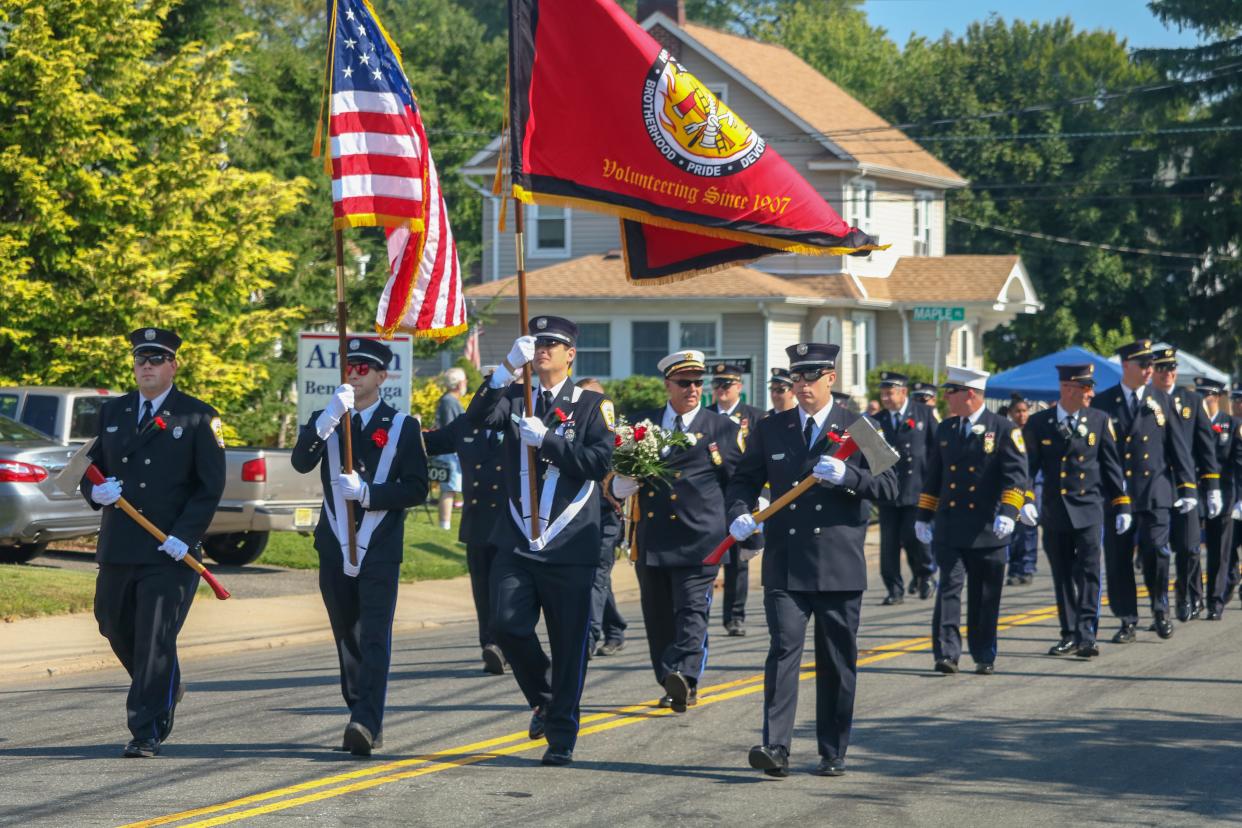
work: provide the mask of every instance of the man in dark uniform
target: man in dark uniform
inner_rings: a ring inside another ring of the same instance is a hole
[[[349,338],[345,356],[349,382],[338,387],[324,409],[314,411],[300,432],[290,460],[295,470],[306,475],[318,466],[325,499],[313,540],[319,556],[319,586],[335,640],[340,669],[342,694],[351,713],[340,748],[363,757],[382,747],[382,729],[391,654],[391,638],[403,555],[405,510],[425,501],[429,488],[427,457],[419,422],[385,403],[379,394],[393,356],[387,345],[373,339]],[[351,562],[346,501],[353,502],[356,564]],[[344,473],[344,441],[339,431],[351,427],[352,472]]]
[[[1206,377],[1196,378],[1197,391],[1202,395],[1204,408],[1209,419],[1209,426],[1220,474],[1220,490],[1224,507],[1218,515],[1208,518],[1205,525],[1205,535],[1207,547],[1207,588],[1208,620],[1220,620],[1228,600],[1228,569],[1233,542],[1234,522],[1231,515],[1233,505],[1239,502],[1239,485],[1242,481],[1242,424],[1223,410],[1222,400],[1228,392],[1223,383]]]
[[[1106,497],[1115,512],[1115,530],[1125,535],[1131,522],[1122,466],[1112,421],[1104,412],[1087,407],[1088,394],[1094,387],[1094,366],[1090,364],[1056,365],[1061,391],[1057,406],[1032,414],[1024,430],[1024,441],[1028,449],[1030,479],[1042,472],[1045,481],[1039,506],[1025,504],[1022,511],[1043,522],[1045,551],[1050,564],[1061,627],[1061,640],[1048,651],[1050,655],[1059,656],[1074,653],[1086,659],[1100,654],[1096,643],[1101,585],[1101,541]]]
[[[968,647],[978,674],[992,675],[997,651],[997,628],[1006,561],[1006,550],[1027,490],[1027,460],[1022,434],[1010,420],[984,408],[983,397],[988,372],[950,366],[944,388],[951,415],[939,425],[920,501],[916,531],[921,541],[931,544],[941,575],[932,624],[934,670],[946,674],[957,673],[961,650],[960,620],[962,588],[968,589]]]
[[[478,627],[478,634],[484,672],[497,675],[503,674],[505,667],[504,657],[491,632],[489,592],[491,567],[496,551],[490,540],[495,523],[505,518],[503,512],[506,507],[500,449],[503,441],[503,432],[475,427],[468,419],[458,416],[446,429],[424,432],[425,446],[429,456],[457,454],[462,470],[463,507],[457,540],[465,545],[467,564]]]
[[[883,371],[880,377],[880,402],[884,410],[873,419],[887,441],[900,455],[896,470],[899,487],[896,500],[878,503],[880,534],[880,574],[887,593],[882,603],[886,605],[902,604],[905,593],[901,564],[901,554],[903,547],[912,573],[911,593],[917,592],[921,599],[927,599],[935,588],[935,566],[929,547],[918,540],[914,533],[918,499],[921,494],[928,460],[935,449],[935,432],[938,422],[934,409],[911,403],[908,397],[908,376],[897,372]]]
[[[799,407],[764,418],[752,432],[745,451],[726,490],[733,537],[744,540],[758,528],[751,513],[766,481],[778,498],[811,473],[821,482],[767,521],[767,545],[763,558],[764,603],[771,643],[765,664],[763,744],[750,748],[749,764],[771,776],[786,777],[796,711],[799,676],[808,620],[815,617],[816,727],[820,762],[814,773],[826,776],[843,775],[852,721],[856,686],[857,634],[867,569],[863,550],[872,500],[890,500],[897,494],[897,477],[892,468],[874,476],[858,452],[843,462],[831,456],[847,429],[859,419],[832,401],[831,388],[836,380],[837,344],[802,343],[786,348]]]
[[[763,533],[757,533],[742,544],[738,544],[728,552],[723,560],[724,581],[722,619],[729,636],[745,636],[745,610],[749,589],[749,561],[762,550],[764,542]],[[709,411],[725,415],[738,425],[743,447],[751,429],[765,416],[763,411],[741,401],[743,371],[740,365],[721,362],[712,366],[712,387],[714,403],[707,407]]]
[[[529,320],[528,335],[517,338],[506,360],[474,396],[465,414],[478,427],[505,431],[503,454],[509,520],[498,521],[491,537],[498,551],[492,569],[492,630],[533,713],[528,733],[533,740],[546,736],[549,746],[541,761],[547,766],[571,763],[579,725],[579,704],[585,676],[593,580],[598,566],[601,541],[599,483],[609,472],[614,444],[614,410],[602,394],[576,387],[567,376],[576,353],[577,325],[561,317],[541,316]],[[526,412],[522,387],[509,384],[527,362],[533,363],[535,412]],[[542,610],[551,649],[551,660],[543,651],[535,630]],[[538,489],[538,512],[534,513],[534,532],[528,475],[534,475]],[[535,449],[535,468],[528,468],[529,449]]]
[[[702,562],[728,530],[723,489],[741,454],[739,428],[730,418],[699,407],[705,368],[703,352],[686,349],[662,358],[657,367],[664,373],[667,401],[664,407],[635,414],[635,422],[647,420],[670,432],[684,433],[690,445],[673,449],[664,460],[673,477],[669,480],[637,480],[620,474],[612,477],[612,493],[618,498],[638,496],[637,554],[636,569],[651,660],[657,681],[667,692],[661,704],[681,713],[697,702],[697,686],[708,657],[708,612],[718,565],[705,566]]]
[[[625,646],[625,634],[628,624],[618,610],[611,584],[611,574],[616,561],[617,549],[622,541],[621,533],[623,525],[622,516],[625,505],[610,494],[606,485],[600,485],[601,532],[600,555],[592,590],[590,643],[588,649],[588,657],[608,657],[622,651]],[[577,380],[578,387],[604,394],[605,390],[597,380],[590,378]]]
[[[911,398],[917,403],[934,408],[936,407],[936,390],[935,386],[929,383],[915,382],[911,386]]]
[[[1118,438],[1133,520],[1128,532],[1117,532],[1116,509],[1107,509],[1105,521],[1105,560],[1107,593],[1111,611],[1122,623],[1112,642],[1133,643],[1139,615],[1133,561],[1137,546],[1158,636],[1167,639],[1174,633],[1168,614],[1169,561],[1172,556],[1169,540],[1170,511],[1187,513],[1197,508],[1197,490],[1190,450],[1183,429],[1169,424],[1177,415],[1167,394],[1148,385],[1153,371],[1151,341],[1145,338],[1123,346],[1117,352],[1122,362],[1122,380],[1119,385],[1095,396],[1091,405],[1109,415]]]
[[[767,415],[789,410],[797,406],[797,401],[793,392],[793,384],[788,369],[773,366],[770,370],[769,389],[769,397],[773,407],[768,410]]]
[[[226,480],[221,421],[211,406],[178,390],[173,383],[178,367],[176,354],[182,340],[173,331],[145,327],[130,334],[137,391],[106,402],[101,409],[97,438],[89,453],[92,461],[108,479],[97,486],[84,480],[80,488],[93,508],[104,510],[96,554],[98,569],[94,613],[101,632],[132,679],[125,709],[132,738],[123,751],[125,757],[154,757],[173,730],[175,708],[184,694],[176,648],[177,637],[194,598],[200,576],[181,560],[189,553],[201,561],[200,542],[215,513]],[[114,505],[122,496],[168,536],[162,544]]]
[[[1200,495],[1205,501],[1201,506],[1209,520],[1219,517],[1224,508],[1220,484],[1220,470],[1210,418],[1197,392],[1176,386],[1178,372],[1176,348],[1168,347],[1154,350],[1152,386],[1170,396],[1175,416],[1174,421],[1185,436],[1197,474]],[[1200,617],[1204,608],[1202,568],[1199,550],[1202,534],[1200,508],[1184,513],[1175,511],[1171,517],[1170,542],[1174,552],[1176,616],[1183,623]]]

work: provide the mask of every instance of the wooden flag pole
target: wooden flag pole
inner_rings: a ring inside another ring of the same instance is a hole
[[[526,274],[524,251],[524,206],[522,200],[514,198],[516,263],[519,298],[519,337],[527,334],[526,326],[529,318],[527,301]],[[529,533],[531,541],[540,537],[537,468],[537,456],[534,446],[527,446],[529,497],[531,507],[530,528]],[[534,416],[531,363],[527,362],[523,367],[524,399],[527,416]]]
[[[347,350],[347,331],[348,327],[345,288],[343,244],[343,231],[337,229],[335,234],[338,346],[338,358],[340,369],[341,384],[348,383]],[[345,500],[345,505],[349,547],[348,552],[350,566],[357,567],[357,555],[356,532],[353,501]],[[353,473],[352,450],[352,414],[346,410],[346,425],[342,430],[344,449],[343,472]]]

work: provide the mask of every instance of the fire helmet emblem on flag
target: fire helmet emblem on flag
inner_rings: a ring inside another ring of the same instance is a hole
[[[642,99],[644,121],[650,138],[663,156],[689,174],[710,177],[730,175],[747,168],[761,157],[766,147],[764,140],[700,81],[672,58],[666,50],[661,50],[644,83]]]

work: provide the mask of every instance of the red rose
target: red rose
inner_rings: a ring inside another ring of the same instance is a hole
[[[163,418],[159,416],[156,416],[153,421],[156,427],[162,430],[166,430],[167,425]]]
[[[624,443],[622,438],[619,434],[614,436],[615,446],[619,447]]]
[[[561,408],[557,407],[554,411],[560,423],[565,423],[569,419],[568,416]]]
[[[388,432],[384,429],[378,429],[372,434],[371,438],[376,446],[382,448],[388,444]]]
[[[914,428],[916,425],[915,421],[911,418],[909,418],[904,422],[908,428]]]
[[[634,428],[634,439],[637,441],[642,441],[647,434],[647,428],[643,426],[639,426]]]
[[[1212,424],[1211,428],[1215,433],[1220,434],[1223,430],[1220,424]]]
[[[841,435],[834,431],[830,431],[826,436],[829,441],[835,444],[839,444],[843,442]]]

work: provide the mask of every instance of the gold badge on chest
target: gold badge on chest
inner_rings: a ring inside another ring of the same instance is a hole
[[[984,435],[983,446],[983,450],[985,454],[991,454],[995,451],[996,437],[995,432],[988,432]]]
[[[1089,446],[1096,446],[1097,437],[1095,432],[1089,432],[1087,436],[1087,441]]]

